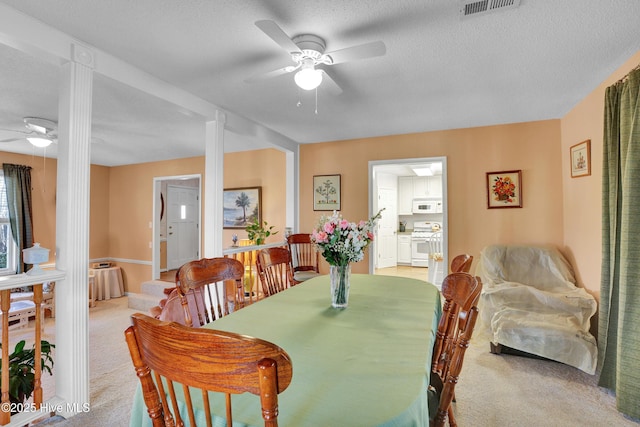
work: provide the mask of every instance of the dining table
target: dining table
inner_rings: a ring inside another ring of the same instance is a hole
[[[430,376],[432,352],[438,324],[442,311],[439,291],[433,284],[417,279],[380,275],[352,274],[350,282],[350,294],[347,309],[331,308],[330,277],[324,274],[238,310],[203,327],[249,335],[269,341],[283,348],[292,359],[293,377],[290,386],[278,396],[279,408],[278,424],[282,426],[429,426],[427,390]],[[247,393],[233,396],[234,426],[263,426],[259,397]],[[151,426],[139,385],[134,398],[130,422],[131,427]],[[210,398],[215,419],[224,425],[224,398]],[[193,402],[197,409],[198,425],[206,425],[202,402],[197,399]]]

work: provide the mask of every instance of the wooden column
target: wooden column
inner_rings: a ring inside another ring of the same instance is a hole
[[[7,425],[10,421],[10,406],[6,405],[10,402],[9,395],[9,345],[8,316],[10,308],[10,290],[8,289],[0,291],[0,309],[2,313],[2,343],[6,343],[2,347],[2,370],[1,379],[2,383],[1,392],[0,419],[0,425]]]
[[[40,409],[43,399],[43,394],[41,378],[42,374],[41,363],[41,340],[43,321],[42,299],[43,297],[42,284],[33,285],[33,300],[35,304],[35,354],[34,365],[35,363],[34,376],[34,382],[33,401],[37,409]]]

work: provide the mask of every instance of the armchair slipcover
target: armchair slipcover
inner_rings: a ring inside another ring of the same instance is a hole
[[[597,357],[596,339],[589,332],[591,318],[597,310],[596,300],[582,288],[576,287],[573,271],[569,263],[556,248],[548,246],[517,246],[491,245],[482,250],[476,273],[484,284],[479,304],[480,316],[478,330],[480,334],[488,337],[491,342],[567,364],[591,374],[595,373]]]

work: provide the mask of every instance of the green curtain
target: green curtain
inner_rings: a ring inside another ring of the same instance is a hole
[[[33,246],[32,211],[31,182],[31,167],[27,166],[10,164],[3,164],[3,169],[9,212],[10,225],[13,238],[18,248],[18,253],[16,269],[16,273],[22,273],[26,271],[26,266],[22,261],[22,250]]]
[[[603,220],[601,292],[599,319],[599,385],[615,392],[618,410],[631,417],[640,418],[640,253],[640,69],[636,68],[624,79],[607,88],[605,96],[605,113],[603,159]]]

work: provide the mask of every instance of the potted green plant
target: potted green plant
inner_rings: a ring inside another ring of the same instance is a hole
[[[34,390],[35,366],[35,345],[30,349],[25,349],[25,341],[23,340],[16,344],[14,351],[9,356],[9,393],[10,401],[16,403],[23,403],[26,399],[30,398]],[[55,345],[48,342],[49,341],[41,340],[41,372],[48,372],[51,376],[54,362],[51,353]],[[0,375],[1,373],[1,363],[0,365]]]
[[[262,221],[256,220],[249,224],[245,229],[248,235],[248,239],[252,241],[257,245],[261,245],[265,243],[267,237],[274,235],[278,233],[278,231],[272,231],[274,228],[274,226],[268,226],[267,221]]]

